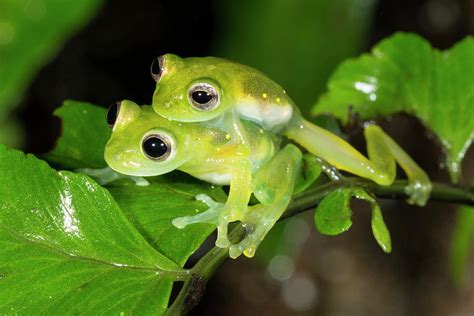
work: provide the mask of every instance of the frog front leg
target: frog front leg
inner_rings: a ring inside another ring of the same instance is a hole
[[[364,132],[367,143],[368,159],[343,139],[301,118],[294,120],[294,125],[285,131],[285,135],[299,143],[307,149],[313,154],[323,159],[337,168],[371,180],[381,185],[389,185],[393,183],[396,175],[396,163],[397,161],[407,175],[409,184],[406,189],[406,192],[409,196],[408,202],[412,204],[423,206],[428,199],[431,191],[431,183],[427,175],[391,137],[384,133],[382,129],[375,125],[367,125]]]
[[[248,257],[253,257],[258,246],[286,209],[291,200],[294,189],[297,176],[300,169],[302,158],[302,152],[295,146],[290,144],[286,146],[256,174],[253,185],[254,189],[254,194],[261,203],[250,207],[246,217],[242,221],[247,233],[243,240],[236,244],[230,245],[229,252],[230,257],[235,258],[239,256],[243,253]]]
[[[220,203],[215,201],[210,197],[204,194],[197,195],[196,199],[204,203],[208,206],[208,210],[193,216],[189,216],[176,218],[172,221],[173,225],[179,228],[183,228],[190,224],[197,223],[210,223],[216,225],[217,229],[217,233],[216,246],[223,248],[227,247],[231,244],[228,238],[228,224],[235,221],[243,220],[247,214],[248,204],[251,193],[251,175],[250,162],[247,158],[241,159],[229,158],[226,164],[230,174],[230,186],[228,198],[225,203]]]

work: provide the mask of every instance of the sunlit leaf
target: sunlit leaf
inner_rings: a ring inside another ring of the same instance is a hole
[[[381,210],[378,204],[375,202],[372,206],[372,211],[371,226],[374,237],[379,245],[385,253],[390,253],[392,249],[391,244],[391,239],[389,231],[385,223],[382,215]]]
[[[329,193],[321,202],[317,207],[314,218],[316,228],[320,233],[327,235],[338,235],[348,230],[352,224],[351,215],[352,217],[352,212],[350,208],[351,192],[351,188],[341,188]]]
[[[370,119],[400,112],[409,113],[419,118],[428,129],[438,136],[446,156],[447,166],[454,182],[459,179],[461,162],[474,136],[474,80],[474,38],[466,38],[447,51],[434,50],[424,39],[412,34],[399,33],[384,40],[374,47],[371,54],[365,54],[358,58],[344,62],[332,76],[328,84],[328,91],[313,108],[313,114],[329,113],[334,115],[344,122],[348,122],[350,111],[356,113],[363,119]]]
[[[1,146],[0,151],[0,314],[85,314],[134,312],[138,314],[162,313],[167,306],[172,282],[180,272],[177,264],[151,246],[139,233],[122,212],[109,193],[85,176],[65,171],[57,172],[35,157]]]
[[[107,187],[120,206],[150,244],[178,264],[182,266],[186,261],[199,247],[216,227],[212,225],[202,223],[190,225],[183,229],[178,229],[171,224],[172,220],[177,217],[193,215],[200,211],[208,209],[203,203],[197,201],[194,197],[198,194],[204,193],[221,202],[225,202],[226,196],[220,187],[213,187],[179,172],[171,175],[149,178],[150,186],[137,186],[131,181],[119,181],[110,183]]]

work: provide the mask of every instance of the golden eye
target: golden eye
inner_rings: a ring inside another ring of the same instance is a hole
[[[142,147],[143,151],[147,157],[153,160],[158,160],[162,161],[169,157],[172,149],[171,142],[164,135],[156,134],[151,134],[145,138],[142,142]]]
[[[209,84],[203,83],[199,83],[194,85],[189,89],[188,96],[189,100],[193,107],[199,110],[207,111],[211,110],[215,108],[219,105],[219,96],[215,88]]]

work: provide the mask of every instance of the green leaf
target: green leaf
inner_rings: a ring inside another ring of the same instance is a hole
[[[364,45],[375,2],[355,0],[320,0],[316,1],[310,0],[242,0],[238,1],[218,1],[218,39],[216,51],[218,56],[226,57],[257,68],[284,87],[304,114],[308,114],[312,102],[324,91],[325,83],[337,64],[346,58],[359,53]]]
[[[195,196],[201,193],[207,194],[217,201],[225,202],[226,196],[221,187],[214,187],[194,179],[180,172],[158,177],[148,178],[150,186],[137,186],[131,181],[124,180],[110,183],[107,187],[125,213],[151,245],[182,267],[186,261],[199,247],[216,227],[209,224],[196,224],[190,225],[183,229],[179,229],[172,225],[171,221],[177,217],[193,215],[208,208],[203,203],[196,201]]]
[[[0,146],[0,313],[27,314],[85,314],[133,312],[137,314],[155,314],[164,312],[168,302],[172,281],[179,277],[182,270],[171,260],[151,246],[129,222],[108,192],[85,176],[65,171],[57,172],[33,156]]]
[[[338,235],[348,230],[352,224],[351,218],[352,212],[350,208],[351,192],[351,188],[340,188],[328,194],[317,207],[314,218],[315,225],[318,231],[326,235]]]
[[[467,267],[470,260],[469,260],[472,254],[472,247],[474,240],[474,207],[463,206],[458,209],[457,220],[453,233],[451,242],[450,261],[449,259],[451,274],[455,282],[459,285],[466,281],[466,275],[468,271]]]
[[[340,188],[331,192],[321,201],[316,210],[314,219],[317,230],[323,234],[330,235],[337,235],[346,231],[351,227],[352,223],[351,219],[352,213],[350,206],[350,202],[352,197],[369,202],[371,206],[372,210],[371,228],[375,239],[384,252],[390,253],[392,248],[390,234],[384,222],[380,208],[376,200],[362,188],[356,187],[351,187],[347,188]]]
[[[371,226],[373,235],[377,242],[384,252],[390,253],[392,249],[391,243],[391,239],[389,231],[385,223],[382,215],[381,210],[375,198],[362,188],[354,188],[352,192],[353,197],[362,200],[366,201],[370,204],[372,209]]]
[[[85,24],[97,10],[102,1],[98,0],[67,1],[61,0],[40,0],[36,1],[22,0],[2,0],[0,4],[0,76],[2,80],[0,87],[0,128],[7,119],[8,113],[18,102],[22,93],[38,70],[58,51],[65,40]]]
[[[381,248],[384,252],[389,253],[392,251],[391,240],[390,234],[388,229],[384,221],[379,205],[376,203],[372,203],[372,213],[371,226],[374,237]]]
[[[328,84],[328,92],[322,96],[313,109],[314,114],[330,113],[344,122],[348,122],[350,109],[364,119],[369,119],[404,112],[418,117],[426,127],[437,135],[442,145],[446,157],[447,165],[453,181],[459,180],[461,162],[474,136],[474,82],[474,39],[470,36],[447,51],[434,50],[424,39],[412,34],[399,33],[375,45],[371,54],[365,54],[358,58],[344,62],[332,76]]]
[[[87,167],[92,168],[102,168],[108,166],[103,158],[105,145],[110,137],[111,131],[106,121],[106,109],[88,103],[76,101],[65,101],[62,107],[55,110],[54,114],[62,119],[62,134],[54,149],[44,156],[45,159],[54,164],[69,169],[83,168]]]

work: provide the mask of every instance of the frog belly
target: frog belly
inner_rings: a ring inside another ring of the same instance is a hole
[[[231,173],[227,172],[208,172],[210,173],[197,174],[193,174],[191,175],[201,180],[217,185],[229,185],[230,183],[231,177]]]
[[[293,113],[293,107],[289,104],[276,104],[268,102],[263,103],[256,100],[248,99],[237,105],[237,110],[240,116],[251,121],[255,122],[267,130],[272,130],[277,129],[282,126],[288,123],[292,117]]]

